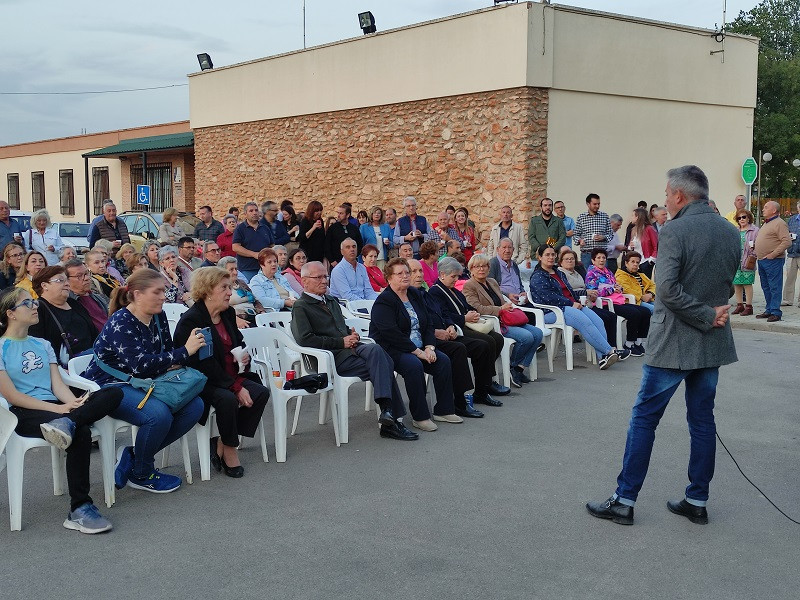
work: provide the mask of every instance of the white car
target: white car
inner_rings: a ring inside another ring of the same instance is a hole
[[[65,245],[72,246],[79,256],[83,254],[89,250],[87,238],[90,223],[70,222],[53,223],[52,228],[57,231]]]

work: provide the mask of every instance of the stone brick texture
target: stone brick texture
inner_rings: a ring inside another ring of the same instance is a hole
[[[483,237],[498,219],[500,207],[509,203],[515,210],[515,221],[526,222],[538,200],[546,195],[548,99],[547,89],[523,87],[334,112],[195,129],[195,185],[197,206],[208,202],[219,216],[231,205],[241,206],[248,201],[293,199],[296,208],[303,211],[310,200],[320,200],[327,216],[335,213],[335,207],[345,201],[352,202],[355,211],[376,205],[398,208],[402,215],[402,198],[409,195],[417,197],[419,213],[433,219],[449,204],[466,207]]]

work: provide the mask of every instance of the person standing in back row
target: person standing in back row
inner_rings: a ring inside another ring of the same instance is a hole
[[[713,411],[720,366],[736,362],[737,358],[728,314],[732,283],[740,262],[740,237],[737,231],[708,205],[708,179],[701,169],[691,165],[669,170],[667,174],[666,207],[673,219],[660,236],[658,267],[655,272],[657,296],[641,383],[630,421],[622,467],[614,494],[606,501],[586,503],[587,510],[593,516],[624,525],[633,525],[634,506],[647,473],[658,424],[676,390],[684,381],[688,423],[691,440],[688,472],[689,480],[683,500],[666,502],[668,510],[699,524],[708,523],[707,502],[715,465],[715,425]]]
[[[258,260],[260,251],[273,245],[272,235],[269,226],[261,222],[261,213],[258,206],[255,202],[249,202],[244,205],[245,220],[238,225],[234,231],[232,249],[236,253],[238,258],[237,262],[239,270],[248,282],[261,270]]]
[[[785,261],[786,251],[792,243],[788,227],[780,217],[780,206],[778,202],[770,201],[765,203],[762,213],[764,217],[764,223],[759,230],[755,242],[755,250],[758,261],[758,273],[765,299],[766,307],[763,313],[756,315],[757,319],[765,319],[769,322],[781,321],[782,313],[780,307],[783,282],[783,269]]]
[[[580,248],[582,265],[588,270],[591,265],[591,251],[596,248],[601,247],[605,248],[613,236],[613,230],[611,226],[609,216],[605,213],[600,211],[600,198],[597,194],[591,193],[586,198],[587,212],[580,214],[576,222],[574,240]]]

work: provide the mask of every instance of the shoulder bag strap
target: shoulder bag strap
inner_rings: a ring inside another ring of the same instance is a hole
[[[51,309],[48,302],[46,300],[40,299],[40,305],[44,306],[47,311],[55,322],[60,332],[61,337],[64,344],[70,357],[72,357],[73,353],[71,346],[68,340],[68,337],[63,328],[61,324],[55,314]]]

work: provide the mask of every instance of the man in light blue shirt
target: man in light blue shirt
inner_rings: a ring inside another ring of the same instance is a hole
[[[347,238],[341,242],[340,247],[343,259],[331,270],[330,285],[330,294],[335,297],[347,300],[375,300],[379,295],[371,286],[366,268],[357,261],[357,242],[351,238]]]
[[[565,205],[563,201],[557,201],[554,205],[554,213],[563,221],[566,232],[566,240],[565,245],[570,248],[572,248],[572,242],[575,226],[575,220],[571,217],[565,215]]]

